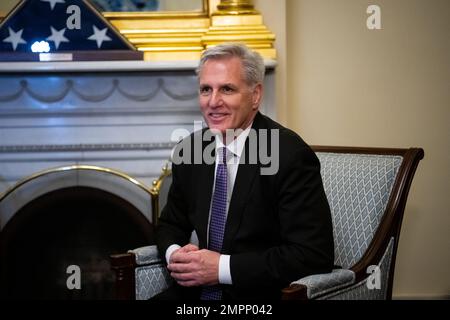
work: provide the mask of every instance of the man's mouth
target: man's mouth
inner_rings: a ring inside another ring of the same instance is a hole
[[[214,120],[220,120],[227,116],[229,114],[225,113],[209,113],[209,117]]]

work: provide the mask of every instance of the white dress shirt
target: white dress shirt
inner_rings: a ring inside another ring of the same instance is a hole
[[[227,170],[228,174],[227,176],[228,180],[227,187],[227,200],[226,211],[228,216],[228,211],[233,189],[240,160],[247,136],[248,136],[251,128],[251,123],[250,126],[246,129],[230,143],[225,146],[220,135],[216,135],[216,156],[214,180],[212,193],[214,193],[215,179],[217,167],[219,160],[219,149],[225,147],[227,148]],[[221,254],[219,261],[219,283],[224,284],[232,284],[230,268],[230,255]],[[171,254],[180,247],[178,244],[170,245],[166,251],[165,257],[168,264],[169,263]],[[209,220],[208,223],[208,230],[207,234],[209,235]],[[209,219],[211,215],[211,208],[210,206]]]

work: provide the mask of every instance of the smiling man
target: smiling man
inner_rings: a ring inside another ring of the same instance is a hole
[[[334,261],[331,216],[320,174],[320,165],[314,151],[295,133],[258,112],[263,93],[264,63],[260,55],[241,44],[225,44],[206,50],[202,56],[198,70],[200,107],[208,128],[184,139],[179,145],[183,151],[193,145],[192,141],[209,131],[212,138],[214,163],[186,161],[172,165],[173,182],[169,191],[167,203],[162,212],[156,234],[158,249],[163,254],[175,283],[167,290],[154,298],[158,299],[212,300],[249,299],[280,299],[281,289],[293,281],[310,274],[330,272]],[[260,157],[262,145],[274,153],[278,162],[277,170],[271,174],[262,174],[261,168],[265,165]],[[198,235],[198,244],[189,243],[192,230]],[[202,148],[192,151],[203,153],[208,146],[203,138]],[[256,155],[257,161],[252,162],[248,159]],[[271,132],[262,136],[261,132]]]
[[[260,70],[253,70],[250,68],[264,68],[263,64],[255,66],[247,66],[248,71],[243,69],[243,63],[240,57],[232,57],[220,59],[205,59],[199,68],[200,92],[200,107],[204,118],[208,125],[209,129],[219,131],[224,135],[227,129],[240,129],[244,130],[250,127],[259,107],[262,95],[262,82],[261,75],[264,75],[264,69]],[[250,79],[247,79],[246,72],[250,75]]]

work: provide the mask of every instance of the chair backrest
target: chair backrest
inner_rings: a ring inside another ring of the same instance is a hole
[[[394,155],[357,154],[316,152],[321,164],[321,173],[326,194],[328,199],[332,214],[335,245],[335,264],[347,268],[353,266],[364,254],[373,238],[385,211],[396,178],[402,161],[403,157]]]

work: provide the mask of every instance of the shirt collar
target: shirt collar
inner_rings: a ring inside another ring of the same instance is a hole
[[[239,158],[241,157],[245,143],[246,140],[249,134],[252,124],[251,124],[243,131],[230,143],[226,146],[227,150],[232,153]],[[216,139],[216,148],[215,146],[216,151],[220,148],[226,147],[225,146],[222,140],[222,136],[217,134]]]

